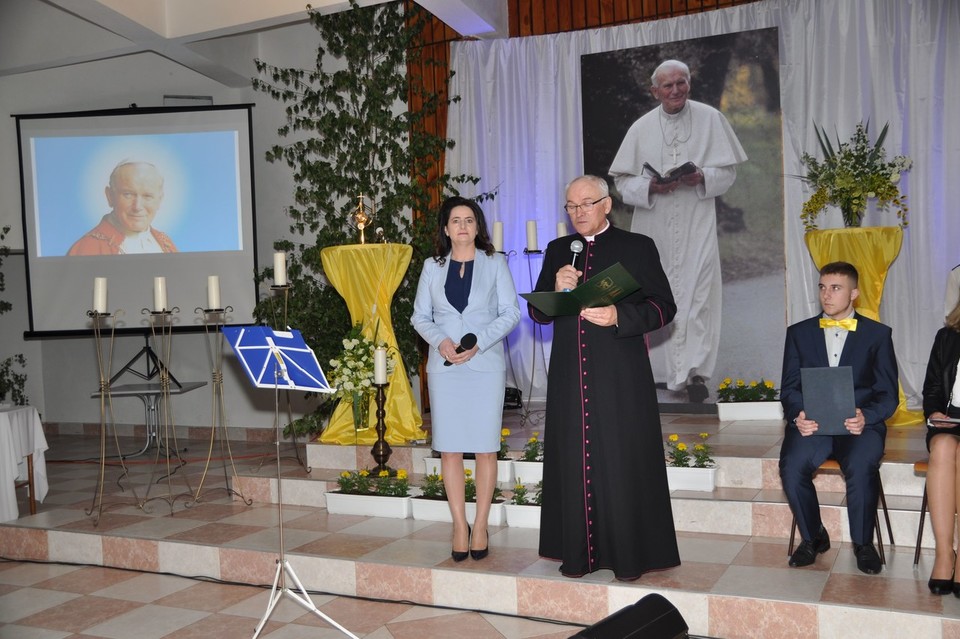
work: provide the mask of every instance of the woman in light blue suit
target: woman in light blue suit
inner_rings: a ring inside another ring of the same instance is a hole
[[[433,448],[441,453],[441,471],[454,526],[452,558],[461,562],[469,555],[478,561],[488,554],[487,520],[497,477],[496,455],[499,448],[505,385],[505,357],[502,341],[518,323],[520,314],[515,287],[504,256],[496,253],[490,239],[482,210],[476,202],[460,197],[450,197],[440,207],[433,257],[426,260],[419,281],[411,322],[418,333],[431,346],[426,367],[432,419]],[[466,519],[463,456],[465,452],[476,453],[476,517],[472,533]]]

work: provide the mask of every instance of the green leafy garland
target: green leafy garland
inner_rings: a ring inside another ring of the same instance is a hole
[[[340,338],[352,325],[343,297],[325,280],[319,253],[326,247],[356,243],[359,235],[348,223],[360,193],[374,202],[371,228],[382,228],[385,241],[413,245],[412,261],[392,301],[391,312],[400,355],[411,377],[416,373],[420,360],[417,334],[408,322],[423,261],[429,256],[436,228],[435,215],[431,208],[431,193],[456,194],[456,185],[477,184],[478,178],[438,173],[437,166],[452,141],[425,131],[423,121],[434,116],[442,102],[441,96],[424,87],[418,75],[406,73],[420,61],[420,37],[427,15],[411,2],[409,14],[400,1],[362,8],[353,0],[350,10],[327,14],[308,8],[309,19],[320,36],[315,69],[283,68],[256,59],[257,77],[252,86],[286,105],[286,123],[277,130],[284,142],[273,145],[266,155],[268,161],[287,163],[296,182],[293,205],[288,208],[291,233],[305,238],[300,242],[281,240],[274,243],[275,250],[287,252],[289,291],[286,310],[286,323],[299,329],[322,363],[333,359],[342,348]],[[287,429],[302,434],[316,432],[336,402],[324,402],[315,414],[297,420]],[[267,298],[256,308],[257,319],[277,325],[277,301]],[[257,274],[258,283],[272,278],[272,268]]]

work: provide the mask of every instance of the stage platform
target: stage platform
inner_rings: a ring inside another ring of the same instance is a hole
[[[922,428],[890,429],[882,476],[896,544],[891,547],[884,528],[887,565],[878,577],[858,573],[847,533],[842,477],[818,476],[824,519],[834,546],[811,567],[793,570],[786,565],[791,516],[778,482],[777,459],[782,433],[780,422],[721,422],[711,415],[663,414],[663,435],[708,432],[718,466],[717,487],[712,493],[674,491],[672,501],[683,565],[622,584],[607,570],[574,580],[560,576],[556,563],[537,556],[537,529],[491,527],[488,559],[455,563],[449,558],[451,527],[448,523],[329,514],[325,508],[325,491],[335,489],[338,472],[372,464],[368,447],[306,445],[301,448],[309,473],[292,457],[290,444],[282,444],[284,540],[286,555],[301,581],[311,591],[392,601],[437,625],[417,629],[415,636],[566,637],[653,592],[663,595],[679,610],[693,634],[714,637],[960,637],[960,598],[930,596],[926,585],[933,558],[929,517],[918,567],[912,564],[924,478],[914,475],[913,462],[926,458]],[[219,488],[188,508],[185,499],[152,501],[139,509],[129,492],[116,492],[117,468],[108,467],[104,513],[98,527],[84,511],[90,507],[99,465],[99,438],[49,424],[47,466],[51,491],[36,514],[0,525],[0,553],[4,558],[114,567],[267,586],[273,581],[278,548],[275,464],[272,442],[232,442],[241,493],[254,501],[249,507]],[[187,466],[151,487],[151,496],[176,494],[189,473],[194,491],[208,451],[205,441],[185,441]],[[384,622],[370,627],[375,616],[343,604],[331,616],[349,629],[376,638],[410,636]],[[549,437],[540,412],[506,411],[511,449],[518,451],[534,431]],[[25,568],[0,567],[0,629],[18,627],[19,613],[8,606],[25,592],[3,576]],[[485,631],[451,631],[433,615],[454,616],[456,611],[487,611]],[[389,465],[408,469],[417,484],[429,447],[395,447]],[[155,460],[151,454],[128,461],[132,481],[142,496]],[[292,626],[299,623],[318,631],[324,622],[285,601],[283,623]],[[252,602],[236,621],[247,623],[266,609],[266,592],[249,592]],[[219,463],[208,475],[203,487],[225,486]],[[202,624],[187,614],[180,633],[144,636],[188,637],[189,624]],[[143,442],[124,436],[120,448],[137,451]],[[84,628],[76,636],[121,636]],[[235,621],[225,605],[215,616]],[[569,625],[546,624],[526,619],[555,620]],[[332,629],[312,636],[342,636]]]

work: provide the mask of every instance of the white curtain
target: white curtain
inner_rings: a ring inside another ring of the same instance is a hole
[[[889,121],[890,127],[885,146],[889,156],[903,153],[915,161],[901,184],[911,211],[901,252],[889,272],[880,313],[882,321],[892,326],[902,385],[913,407],[917,405],[933,335],[943,322],[943,302],[947,273],[960,259],[960,123],[946,111],[960,103],[960,4],[954,0],[770,0],[748,5],[648,23],[536,37],[454,43],[452,47],[450,93],[462,99],[450,108],[447,134],[458,143],[447,155],[448,170],[480,176],[478,191],[497,190],[497,198],[483,206],[490,221],[504,222],[504,245],[519,292],[529,290],[541,267],[538,254],[524,254],[527,220],[537,221],[539,250],[557,235],[556,224],[566,219],[562,211],[564,183],[583,172],[580,97],[580,55],[770,27],[779,27],[784,175],[803,174],[800,153],[818,149],[812,123],[825,124],[847,137],[859,121],[871,121],[874,133]],[[801,180],[784,179],[784,217],[788,324],[813,315],[818,309],[816,269],[804,244],[799,208],[808,195]],[[510,353],[516,385],[535,399],[545,396],[544,363],[549,360],[549,328],[535,344],[533,323],[526,317],[510,338]],[[869,211],[865,225],[896,224],[895,213]],[[819,227],[842,227],[839,211],[828,211]],[[743,317],[743,321],[780,321],[784,319]]]

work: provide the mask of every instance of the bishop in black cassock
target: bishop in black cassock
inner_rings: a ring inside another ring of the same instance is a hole
[[[606,220],[612,206],[605,180],[585,175],[568,185],[566,210],[577,233],[550,242],[535,291],[564,291],[619,261],[640,284],[640,289],[611,306],[585,310],[579,315],[551,317],[531,306],[527,309],[534,322],[554,324],[546,409],[543,493],[539,555],[561,561],[560,572],[573,578],[601,569],[611,569],[620,580],[632,580],[649,571],[674,567],[680,564],[669,494],[657,397],[644,335],[671,322],[677,309],[654,242],[648,237],[615,228]],[[580,240],[586,246],[572,267],[571,241]]]

